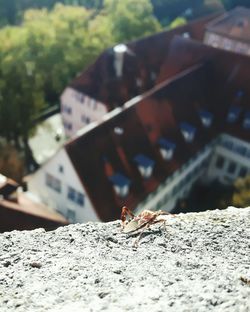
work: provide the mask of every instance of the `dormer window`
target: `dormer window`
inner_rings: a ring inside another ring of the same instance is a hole
[[[183,38],[188,39],[190,38],[190,33],[189,32],[185,32],[182,34]]]
[[[119,173],[117,173],[109,177],[109,180],[112,182],[113,186],[114,189],[117,195],[123,198],[127,196],[129,191],[129,187],[131,183],[131,182],[128,178],[123,175]]]
[[[180,125],[181,131],[184,138],[186,142],[191,143],[194,139],[196,131],[196,128],[190,124],[185,122],[182,122]]]
[[[136,85],[138,88],[142,87],[143,83],[142,79],[140,78],[136,78]]]
[[[211,125],[213,120],[213,116],[212,113],[209,112],[204,110],[200,110],[199,115],[202,123],[204,127],[209,128]]]
[[[137,164],[139,170],[141,174],[144,178],[150,178],[152,174],[155,162],[151,159],[142,154],[138,154],[134,159],[134,160]]]
[[[250,128],[250,111],[246,112],[244,117],[243,124],[243,128],[249,130]]]
[[[155,82],[153,81],[155,81],[157,76],[155,72],[153,71],[151,71],[150,76],[151,81]]]
[[[116,126],[118,127],[114,127],[114,133],[118,135],[122,135],[124,133],[124,129],[120,127]]]
[[[166,160],[171,160],[173,156],[175,148],[176,148],[176,144],[170,141],[163,138],[160,138],[158,142],[160,146],[160,150],[162,157]]]
[[[233,105],[229,108],[229,109],[227,117],[227,121],[228,123],[232,123],[236,122],[239,117],[241,110],[241,108],[237,106]]]

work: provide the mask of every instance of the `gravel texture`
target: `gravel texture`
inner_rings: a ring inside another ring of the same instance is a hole
[[[156,223],[142,235],[138,248],[132,246],[136,236],[121,233],[120,222],[79,224],[62,227],[52,232],[46,232],[42,229],[31,231],[14,231],[0,235],[0,311],[33,311],[56,311],[60,312],[77,311],[195,311],[250,311],[250,208],[241,209],[230,208],[226,210],[184,214],[173,217],[168,215],[166,227]]]

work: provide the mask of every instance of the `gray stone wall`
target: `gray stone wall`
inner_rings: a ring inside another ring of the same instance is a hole
[[[66,311],[193,311],[250,311],[250,208],[240,209],[230,208],[225,210],[167,216],[166,224],[155,224],[145,231],[140,240],[137,248],[132,247],[137,234],[130,235],[122,233],[120,229],[120,222],[79,224],[63,227],[51,232],[46,232],[42,229],[20,232],[16,231],[0,234],[0,311],[26,311]]]

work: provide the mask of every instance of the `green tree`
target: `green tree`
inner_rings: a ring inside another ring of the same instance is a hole
[[[245,207],[250,206],[250,176],[245,177],[247,178],[239,179],[237,180],[234,185],[235,188],[233,196],[233,205],[237,207]]]
[[[18,24],[22,21],[22,16],[26,10],[31,9],[39,9],[43,8],[52,9],[56,3],[61,3],[66,5],[79,6],[83,6],[88,9],[93,9],[100,10],[103,4],[103,0],[0,0],[0,27],[7,24],[14,25]]]
[[[161,26],[157,20],[153,15],[153,11],[152,4],[147,0],[125,0],[121,1],[113,0],[105,0],[103,13],[107,15],[110,20],[110,26],[116,42],[120,42],[129,41],[134,39],[152,34],[161,30]]]
[[[173,20],[169,26],[170,30],[171,29],[181,26],[185,25],[187,22],[185,18],[181,17],[177,17],[174,21]]]
[[[29,65],[27,57],[29,48],[27,44],[27,29],[11,27],[13,28],[6,28],[0,32],[0,39],[2,43],[0,51],[0,84],[1,88],[0,101],[0,135],[8,140],[8,141],[13,140],[17,147],[23,146],[26,155],[26,159],[32,160],[32,156],[28,144],[28,135],[33,126],[32,120],[37,111],[44,105],[44,95],[42,89],[42,84],[36,76],[31,77],[31,73],[28,67]]]
[[[86,68],[102,51],[113,43],[113,38],[109,26],[108,17],[100,16],[93,17],[93,12],[82,8],[71,6],[56,5],[50,13],[47,9],[26,11],[22,27],[5,27],[0,32],[1,45],[0,50],[0,136],[14,142],[16,146],[24,148],[27,164],[32,158],[28,144],[28,138],[34,129],[34,118],[45,108],[57,102],[62,91],[79,70]]]
[[[23,19],[22,27],[7,27],[0,29],[0,38],[1,42],[0,51],[0,135],[8,140],[15,142],[16,146],[24,148],[27,162],[32,158],[28,144],[28,137],[34,130],[34,120],[44,108],[57,103],[60,95],[64,88],[75,76],[78,72],[88,67],[103,50],[121,41],[122,42],[150,34],[161,29],[159,24],[152,15],[152,7],[147,0],[139,0],[135,2],[131,0],[121,1],[108,0],[98,15],[95,10],[88,10],[83,7],[67,6],[58,3],[53,10],[41,9],[33,9],[25,12]],[[114,14],[112,6],[116,7],[118,11]]]

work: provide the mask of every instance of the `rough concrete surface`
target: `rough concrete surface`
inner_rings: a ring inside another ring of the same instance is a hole
[[[166,227],[156,224],[143,234],[137,249],[131,246],[136,237],[120,232],[120,221],[108,223],[92,223],[72,225],[60,228],[52,232],[46,232],[42,229],[20,232],[16,231],[0,234],[0,311],[59,311],[191,311],[250,311],[250,208],[240,209],[230,208],[224,211],[216,211],[168,216]]]

